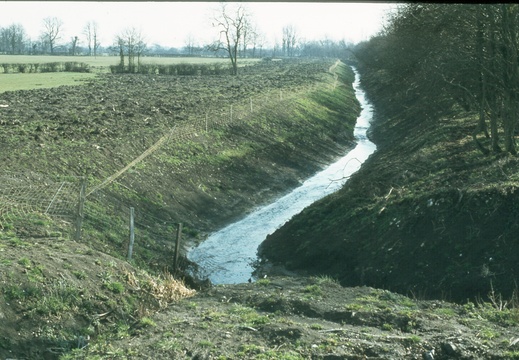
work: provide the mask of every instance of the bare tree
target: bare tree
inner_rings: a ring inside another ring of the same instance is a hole
[[[137,40],[135,48],[135,54],[137,57],[137,62],[139,68],[141,64],[141,56],[146,52],[147,46],[147,45],[144,38],[141,33],[139,33],[139,37]]]
[[[249,38],[250,38],[250,44],[252,47],[252,57],[255,58],[256,56],[256,51],[259,47],[260,53],[259,55],[261,58],[262,54],[262,49],[265,43],[265,36],[255,27],[254,27]]]
[[[195,47],[196,47],[195,40],[194,36],[192,34],[188,34],[186,38],[185,39],[185,50],[187,51],[188,55],[193,55]]]
[[[213,44],[212,49],[216,51],[223,49],[227,53],[232,65],[232,74],[237,76],[238,70],[238,66],[237,62],[239,46],[243,41],[245,35],[251,25],[250,16],[243,4],[238,4],[229,9],[227,3],[221,3],[220,8],[216,16],[214,17],[213,26],[219,29],[219,39]]]
[[[120,61],[118,67],[119,65],[119,72],[124,72],[125,66],[124,44],[124,41],[122,37],[121,36],[117,36],[115,42],[115,47],[117,47],[119,53]]]
[[[242,57],[247,57],[247,47],[251,42],[251,41],[254,36],[255,29],[254,28],[251,23],[250,18],[246,18],[245,21],[245,25],[243,29],[243,35],[241,43],[242,43]]]
[[[119,65],[122,71],[124,68],[124,59],[126,55],[128,58],[128,72],[133,73],[137,71],[140,64],[140,58],[146,50],[146,44],[143,36],[141,32],[133,27],[124,30],[121,34],[116,36],[115,42],[115,46],[119,49],[119,53],[121,60]],[[137,56],[137,65],[135,59]]]
[[[63,23],[61,20],[55,17],[48,17],[43,20],[44,28],[42,35],[42,37],[47,43],[50,48],[51,55],[52,53],[53,55],[56,44],[56,42],[60,39]]]
[[[78,40],[79,40],[78,36],[75,36],[71,38],[71,55],[76,55],[77,51]]]
[[[97,22],[93,21],[89,21],[85,26],[83,32],[86,38],[88,46],[89,52],[89,56],[93,56],[96,57],[97,55],[97,51],[100,46],[100,43],[98,39],[98,26]]]
[[[27,37],[24,29],[21,24],[13,24],[8,27],[1,29],[1,34],[0,34],[2,45],[0,51],[4,51],[11,54],[21,54],[25,48]]]
[[[288,26],[283,27],[282,46],[284,55],[290,57],[294,56],[294,52],[298,39],[296,28],[292,25],[288,25]]]
[[[254,52],[257,49],[259,49],[259,53],[258,55],[260,58],[264,56],[263,53],[264,49],[267,45],[268,43],[265,34],[261,33],[260,32],[256,38],[256,39],[254,47]],[[255,56],[255,52],[253,54],[253,56]]]

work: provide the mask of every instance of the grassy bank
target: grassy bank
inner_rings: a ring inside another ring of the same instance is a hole
[[[353,124],[359,110],[350,85],[354,75],[346,66],[340,65],[329,71],[334,62],[293,62],[265,64],[245,69],[239,77],[221,76],[197,77],[124,75],[107,75],[81,85],[0,93],[2,161],[1,211],[0,249],[4,256],[0,268],[1,294],[0,309],[8,326],[2,327],[0,353],[4,357],[54,358],[88,342],[99,341],[108,357],[111,341],[131,333],[130,328],[150,325],[149,317],[179,296],[190,296],[191,292],[169,275],[174,253],[172,239],[178,223],[183,223],[185,244],[203,240],[205,232],[214,230],[286,191],[351,146]],[[78,181],[83,176],[87,181],[81,241],[73,241]],[[132,261],[126,262],[128,243],[128,214],[131,206],[136,210],[136,237]],[[151,148],[155,150],[109,182],[104,182]],[[154,147],[158,139],[169,134],[165,141]],[[345,86],[338,86],[337,75]]]

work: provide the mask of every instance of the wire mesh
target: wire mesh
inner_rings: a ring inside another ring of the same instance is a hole
[[[127,199],[132,197],[122,197],[117,195],[117,179],[122,176],[131,168],[147,158],[166,143],[184,143],[202,135],[211,136],[215,131],[222,130],[234,124],[248,124],[253,127],[257,120],[254,115],[257,111],[272,108],[287,110],[285,104],[297,100],[322,87],[324,85],[304,85],[287,90],[279,89],[243,99],[238,103],[229,103],[229,99],[224,100],[219,110],[200,115],[199,111],[169,130],[145,151],[121,169],[97,184],[88,184],[83,212],[84,216],[82,224],[88,230],[83,232],[87,241],[102,243],[99,239],[112,244],[111,248],[125,254],[128,237],[128,223],[130,204]],[[0,176],[0,229],[7,229],[25,226],[31,222],[60,221],[56,226],[73,228],[76,219],[79,215],[80,196],[82,183],[80,177],[67,177],[63,179],[51,179],[46,175],[28,172],[22,173],[3,172]],[[160,218],[152,216],[144,209],[135,209],[136,236],[140,236],[141,241],[138,246],[163,251],[170,251],[177,225],[171,217]]]
[[[65,224],[72,224],[77,214],[79,194],[81,183],[80,178],[69,177],[65,180],[56,179],[52,180],[43,175],[34,173],[6,173],[0,174],[0,229],[9,229],[22,227],[26,229],[37,224],[58,228]],[[52,222],[58,219],[61,225]]]

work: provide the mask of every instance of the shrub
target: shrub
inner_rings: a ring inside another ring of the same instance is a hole
[[[123,293],[125,289],[123,284],[119,282],[111,282],[106,284],[106,288],[116,294],[119,294]]]
[[[62,68],[67,72],[82,72],[80,73],[86,72],[90,72],[90,70],[89,65],[85,63],[75,62],[66,62],[60,67]]]
[[[156,327],[157,325],[154,320],[148,317],[144,317],[140,319],[140,325],[146,327]]]
[[[192,64],[185,63],[181,63],[177,65],[177,74],[180,75],[196,75],[198,74],[198,70],[196,65]]]
[[[25,73],[28,67],[28,64],[18,64],[18,71],[21,73]]]

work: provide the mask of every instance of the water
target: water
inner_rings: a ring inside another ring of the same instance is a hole
[[[230,225],[215,233],[197,247],[188,252],[188,258],[199,266],[200,270],[198,276],[209,279],[213,284],[230,284],[247,282],[252,275],[253,270],[252,263],[257,260],[257,248],[265,239],[269,235],[310,204],[340,189],[347,180],[376,149],[375,144],[368,140],[367,133],[373,114],[372,105],[367,101],[364,91],[360,89],[359,74],[355,70],[356,80],[353,84],[356,96],[362,107],[361,113],[357,120],[354,132],[357,144],[349,153],[322,171],[305,181],[301,186],[267,206],[260,208],[243,219]]]

